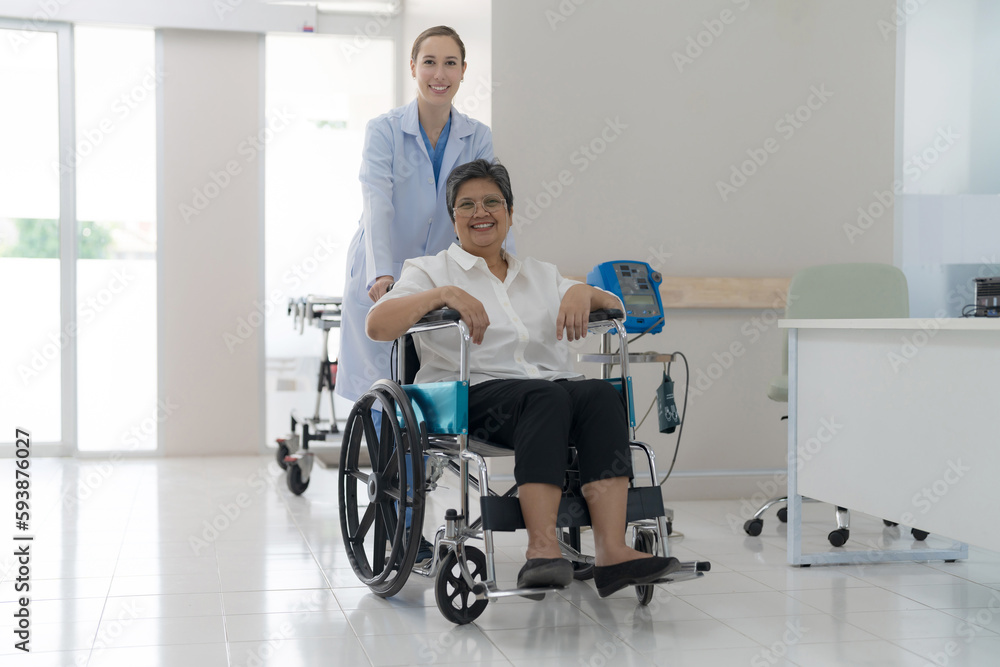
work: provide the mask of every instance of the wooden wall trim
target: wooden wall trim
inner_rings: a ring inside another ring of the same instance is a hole
[[[660,289],[661,300],[665,309],[757,309],[784,308],[790,278],[669,277],[664,276]],[[570,277],[585,282],[586,277]]]

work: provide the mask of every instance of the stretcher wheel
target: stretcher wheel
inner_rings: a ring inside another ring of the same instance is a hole
[[[413,567],[418,550],[424,515],[424,486],[423,443],[427,436],[417,423],[409,400],[398,384],[380,379],[354,405],[347,421],[342,442],[339,472],[339,505],[342,535],[349,561],[359,579],[377,595],[389,598],[401,589]],[[376,430],[371,411],[377,402],[382,411],[381,428]],[[366,449],[371,462],[371,470],[359,467],[359,454]],[[408,508],[411,516],[409,529],[404,525]],[[411,473],[411,481],[407,479],[407,468]]]
[[[280,441],[279,440],[276,455],[276,462],[282,470],[287,470],[287,464],[284,458],[290,454],[290,450],[284,442]]]
[[[829,533],[828,538],[831,545],[835,547],[841,547],[849,540],[849,529],[844,528],[840,528]]]
[[[744,524],[744,529],[747,534],[751,536],[758,536],[761,534],[763,526],[763,520],[759,519],[753,519],[747,520]]]
[[[636,529],[633,544],[634,549],[641,552],[656,555],[656,533],[650,530],[644,529]],[[646,607],[652,600],[654,595],[655,589],[653,584],[642,584],[635,587],[636,596],[639,604]]]
[[[309,480],[303,481],[301,475],[301,468],[296,464],[288,466],[286,473],[286,480],[288,488],[294,495],[300,495],[308,488]]]
[[[782,507],[777,510],[777,517],[781,523],[787,523],[787,507]]]
[[[446,619],[458,625],[470,623],[479,617],[488,605],[488,599],[476,599],[475,593],[462,576],[458,558],[454,550],[449,552],[440,565],[435,584],[435,596],[438,608]],[[470,574],[477,589],[487,578],[487,569],[485,553],[474,547],[464,545],[465,560]]]
[[[915,540],[920,541],[924,541],[929,536],[929,532],[923,531],[915,528],[911,528],[911,533]]]

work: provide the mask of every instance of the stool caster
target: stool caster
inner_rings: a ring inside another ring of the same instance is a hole
[[[787,523],[787,507],[782,507],[777,510],[777,517],[781,523]]]
[[[911,533],[916,541],[924,541],[929,536],[929,532],[923,531],[915,528],[911,528]]]
[[[835,547],[841,547],[848,541],[850,533],[849,529],[842,528],[833,531],[828,535],[828,539],[831,545]]]
[[[763,519],[750,519],[744,523],[744,529],[747,534],[751,536],[758,536],[761,534],[763,526]]]

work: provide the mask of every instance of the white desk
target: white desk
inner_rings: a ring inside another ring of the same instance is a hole
[[[788,560],[793,565],[915,560],[960,559],[968,556],[966,542],[1000,552],[1000,529],[996,528],[1000,504],[1000,321],[991,318],[953,319],[781,320],[778,326],[789,329]],[[921,542],[905,550],[834,551],[804,555],[801,550],[801,494],[959,541],[945,549],[921,548]]]

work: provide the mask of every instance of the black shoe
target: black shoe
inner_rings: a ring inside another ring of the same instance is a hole
[[[517,588],[534,588],[567,587],[573,580],[573,567],[571,562],[563,558],[534,558],[527,561],[518,574]]]
[[[608,566],[595,566],[594,571],[594,580],[600,597],[606,597],[628,586],[652,583],[679,569],[681,564],[676,558],[670,557],[666,558],[653,556],[649,558],[640,558]]]

